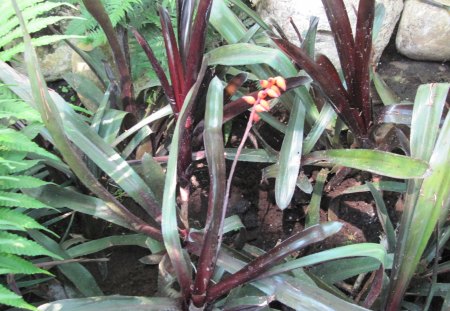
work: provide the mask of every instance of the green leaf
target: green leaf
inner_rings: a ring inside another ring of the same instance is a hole
[[[47,250],[40,245],[33,241],[12,233],[4,232],[0,231],[0,252],[18,255],[37,256],[42,255],[46,255],[60,259],[62,258]]]
[[[99,296],[103,294],[97,284],[95,279],[89,271],[79,263],[67,263],[62,265],[57,265],[57,269],[67,277],[73,284],[83,295],[88,296]],[[40,232],[34,230],[30,230],[29,235],[36,241],[57,255],[56,258],[63,259],[70,259],[71,257],[61,247],[58,243],[48,237]],[[56,255],[51,256],[55,258],[55,256]]]
[[[44,149],[40,147],[35,143],[28,139],[28,137],[21,133],[12,129],[0,129],[0,151],[21,151],[30,153],[34,153],[54,160],[59,161],[59,158]]]
[[[147,183],[151,189],[154,189],[156,198],[157,198],[158,202],[162,203],[163,194],[164,192],[165,176],[166,176],[164,171],[160,164],[154,160],[151,156],[146,153],[142,158],[142,166],[141,164],[142,173],[141,175]]]
[[[434,84],[421,85],[417,91],[412,118],[411,131],[411,155],[422,160],[429,161],[431,174],[422,180],[418,179],[408,181],[408,188],[397,241],[394,269],[391,274],[392,282],[388,298],[388,308],[394,309],[399,307],[404,293],[414,273],[429,239],[440,217],[446,218],[448,213],[448,198],[450,194],[450,176],[447,171],[450,164],[450,143],[448,139],[450,132],[450,117],[447,115],[438,138],[440,119],[450,85],[446,83]]]
[[[98,134],[103,138],[106,143],[111,144],[116,138],[120,130],[123,120],[128,113],[120,110],[108,109],[105,113],[99,127]]]
[[[390,253],[394,253],[396,242],[396,235],[394,227],[389,217],[386,206],[384,203],[382,196],[372,183],[366,183],[375,200],[379,220],[386,235],[388,244],[388,250]]]
[[[328,169],[321,169],[317,176],[311,200],[308,206],[306,214],[305,228],[315,225],[320,223],[320,206],[321,200],[323,193],[323,187],[329,172]]]
[[[369,257],[361,257],[351,258],[345,257],[342,259],[338,259],[318,264],[309,268],[308,272],[312,274],[330,286],[338,282],[345,280],[363,273],[367,273],[379,269],[380,265],[379,261],[373,258]],[[390,262],[392,265],[392,257],[388,257],[390,258]]]
[[[406,192],[406,184],[402,182],[388,181],[382,181],[378,182],[373,182],[372,184],[376,190],[381,191],[401,192],[400,193]],[[359,185],[350,187],[346,189],[341,193],[343,194],[347,194],[365,192],[371,191],[370,190],[366,183],[363,185]]]
[[[193,92],[197,90],[195,84],[189,92],[186,97],[177,121],[172,139],[170,152],[167,166],[163,197],[161,229],[167,253],[171,261],[183,293],[189,293],[192,280],[192,275],[190,269],[191,264],[188,256],[186,256],[181,244],[178,231],[176,197],[177,189],[177,162],[179,150],[180,131],[180,127],[185,125],[180,125],[181,120],[186,119],[185,114]]]
[[[375,150],[351,149],[341,149],[335,150],[317,151],[307,155],[302,160],[302,165],[309,165],[313,164],[320,165],[338,165],[362,170],[394,178],[402,178],[406,179],[423,177],[427,171],[428,167],[427,163],[423,161],[409,157],[381,151]]]
[[[48,184],[48,182],[46,182],[40,179],[30,176],[21,176],[16,175],[12,176],[0,176],[0,189],[4,190],[7,189],[13,189],[32,188],[39,187]]]
[[[84,106],[92,112],[97,112],[99,105],[102,101],[104,96],[103,92],[98,88],[94,81],[85,76],[81,74],[73,73],[67,73],[63,75],[63,79],[81,96],[82,100]]]
[[[0,156],[0,174],[9,174],[18,173],[27,170],[41,162],[40,160],[25,160],[19,161],[8,159],[8,157],[4,158],[5,157]],[[1,155],[3,153],[1,152],[0,152]]]
[[[13,207],[36,208],[42,208],[49,207],[49,206],[34,198],[30,197],[27,195],[20,193],[16,193],[0,191],[0,206]]]
[[[362,243],[343,246],[313,254],[278,265],[263,274],[269,276],[308,266],[331,260],[353,257],[369,257],[378,261],[379,265],[382,264],[385,268],[390,268],[390,261],[386,251],[382,245],[373,243]]]
[[[26,231],[26,229],[37,229],[49,231],[48,229],[41,225],[34,219],[26,215],[22,211],[14,210],[2,207],[0,210],[0,230],[6,226],[11,230],[17,230]]]
[[[80,193],[54,185],[49,185],[36,189],[32,189],[26,190],[26,193],[34,197],[38,198],[43,202],[55,208],[62,208],[66,207],[76,211],[96,217],[126,228],[131,230],[133,227],[128,221],[126,217],[121,215],[119,211],[115,210],[113,206],[99,199],[92,196],[84,195]]]
[[[4,287],[4,286],[0,284],[0,303],[9,306],[26,309],[29,310],[38,310],[38,309],[24,301],[22,297]]]
[[[268,163],[274,163],[278,160],[273,155],[269,154],[266,150],[262,149],[243,149],[240,155],[239,156],[239,161],[247,162]],[[233,160],[235,157],[237,149],[235,148],[225,148],[225,155],[226,159],[231,160]]]
[[[290,118],[279,156],[279,160],[278,164],[279,168],[275,183],[275,197],[277,205],[280,209],[284,209],[289,206],[291,200],[295,190],[300,167],[300,162],[302,151],[303,137],[305,114],[305,109],[300,99],[297,96],[291,112]]]
[[[20,257],[13,255],[0,253],[0,274],[28,274],[28,275],[40,273],[50,275],[52,274],[47,271],[39,268],[35,266],[30,262]]]
[[[118,246],[139,246],[147,249],[147,242],[148,236],[141,234],[127,234],[125,235],[109,236],[107,237],[90,241],[74,246],[66,250],[67,254],[72,258],[84,256],[92,254],[111,247]]]
[[[334,110],[330,104],[326,103],[322,108],[318,119],[308,134],[303,141],[303,149],[302,154],[307,154],[312,150],[326,128],[330,123],[336,116]]]
[[[93,311],[104,310],[113,311],[136,310],[157,311],[168,310],[181,310],[181,304],[179,300],[171,298],[153,298],[124,296],[103,296],[101,297],[96,297],[76,299],[69,299],[56,301],[39,306],[38,310],[43,311],[58,311],[62,310],[67,311]]]
[[[231,66],[244,65],[267,64],[285,77],[292,77],[296,75],[296,71],[287,57],[287,56],[277,49],[269,48],[246,43],[237,43],[219,47],[213,50],[208,53],[209,58],[208,65],[222,65]]]

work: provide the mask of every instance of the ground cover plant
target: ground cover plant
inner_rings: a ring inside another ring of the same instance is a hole
[[[21,230],[43,248],[41,252],[17,254],[42,256],[34,264],[40,268],[53,267],[74,290],[73,298],[40,304],[39,310],[143,309],[154,310],[268,310],[288,307],[299,310],[389,310],[430,308],[436,297],[443,297],[442,310],[448,305],[447,283],[439,282],[438,274],[446,270],[449,263],[439,260],[449,236],[446,221],[449,206],[450,178],[448,174],[450,117],[442,117],[449,85],[444,83],[420,86],[414,103],[409,135],[394,125],[385,135],[378,135],[386,125],[376,121],[371,105],[370,80],[378,78],[370,63],[373,22],[376,14],[374,1],[361,1],[354,38],[342,1],[323,1],[336,42],[343,70],[343,80],[325,55],[313,56],[317,21],[313,19],[300,48],[289,42],[280,30],[276,33],[242,2],[235,0],[176,1],[174,6],[153,11],[153,28],[164,41],[164,56],[157,53],[136,19],[130,29],[127,18],[153,1],[84,1],[77,3],[92,16],[90,28],[104,34],[113,62],[96,50],[90,53],[74,48],[91,68],[98,81],[74,74],[65,77],[81,96],[80,106],[69,104],[58,94],[48,88],[42,76],[29,32],[30,13],[44,1],[10,0],[8,18],[23,38],[27,76],[20,75],[4,61],[0,61],[0,80],[26,105],[39,112],[40,126],[32,132],[49,151],[40,152],[54,161],[44,161],[51,173],[39,175],[32,187],[11,185],[42,205],[42,209],[76,217],[75,212],[83,214],[83,227],[97,227],[94,217],[123,228],[120,235],[100,235],[89,240],[48,235],[32,229],[50,230],[33,221],[34,227],[12,227],[8,223],[3,230]],[[312,193],[303,230],[294,232],[271,249],[265,251],[247,243],[236,244],[246,228],[237,215],[229,215],[229,196],[237,161],[265,163],[264,178],[275,178],[274,193],[277,208],[287,209],[296,191]],[[325,184],[338,184],[353,169],[368,172],[377,178],[352,191],[371,191],[388,245],[369,243],[343,245],[301,256],[298,252],[339,232],[343,225],[336,221],[324,221],[320,217],[320,204]],[[158,294],[154,297],[103,295],[95,277],[83,265],[84,257],[118,245],[135,245],[147,248],[151,254],[144,259],[147,263],[158,264]],[[135,92],[130,42],[142,48],[158,80],[141,92]],[[209,179],[207,210],[198,217],[190,197],[196,164],[202,161],[207,166]],[[397,230],[389,218],[381,191],[404,192],[405,208]],[[23,278],[24,270],[4,269],[15,295],[0,296],[1,303],[16,306],[21,292],[13,278]],[[361,275],[368,275],[358,297],[349,297],[334,285]],[[3,130],[12,135],[12,126],[23,132],[32,120],[20,110],[12,121],[9,114]],[[278,151],[270,145],[261,130],[263,122],[281,137],[281,146]],[[230,125],[243,117],[246,126],[237,143],[232,145]],[[1,206],[1,212],[26,216],[25,208],[33,208],[32,203]],[[222,41],[219,47],[207,46],[208,26]],[[23,148],[20,159],[35,160],[39,149]],[[414,292],[426,299],[410,299],[404,294],[414,276]],[[238,9],[255,21],[248,29],[235,14]],[[270,113],[278,108],[290,116],[286,125]],[[309,167],[324,167],[315,178],[304,177]],[[24,237],[8,235],[11,241],[24,244]],[[2,260],[11,256],[11,251],[1,247]],[[4,171],[18,179],[24,178],[19,171]],[[24,278],[24,284],[47,281]],[[378,88],[382,97],[389,91],[384,87]],[[34,273],[50,273],[45,270],[28,270]],[[20,301],[22,307],[33,309],[31,305]],[[11,152],[11,143],[2,152]],[[398,144],[389,143],[394,136]],[[401,149],[403,155],[391,151]]]

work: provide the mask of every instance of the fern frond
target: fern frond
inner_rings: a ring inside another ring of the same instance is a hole
[[[37,221],[30,217],[26,215],[21,211],[11,209],[2,207],[0,210],[0,230],[12,230],[25,231],[28,229],[35,229],[44,230],[50,232],[52,232],[46,228],[38,223]]]
[[[43,14],[48,14],[49,11],[57,7],[66,6],[76,9],[72,4],[62,2],[60,3],[38,0],[16,0],[22,12],[30,34],[34,34],[50,25],[57,23],[62,20],[77,19],[82,19],[81,17],[71,16],[54,16],[42,17]],[[22,31],[10,1],[3,1],[0,8],[3,10],[0,19],[0,46],[4,51],[0,55],[0,59],[4,61],[9,61],[16,54],[24,50],[23,45],[13,41],[22,37]],[[42,38],[38,37],[34,38],[33,43],[34,46],[40,46],[45,45],[69,38],[76,38],[76,36],[61,36],[53,35]],[[12,48],[4,48],[9,44],[14,43]]]
[[[34,188],[49,184],[49,183],[40,179],[31,176],[15,175],[12,175],[8,176],[0,176],[0,188],[1,190],[10,189],[21,189]]]
[[[7,288],[0,284],[0,303],[13,307],[36,311],[38,310],[37,308],[29,304],[22,299],[22,297],[11,291],[7,289]]]
[[[30,123],[38,122],[42,121],[39,112],[31,107],[26,103],[21,100],[13,99],[0,99],[0,119],[5,119],[7,122],[7,124],[12,124],[20,120],[25,120]]]
[[[39,256],[43,255],[61,259],[60,257],[54,254],[43,247],[39,244],[33,241],[18,235],[7,232],[0,232],[0,252],[5,253],[17,255],[35,256]]]
[[[113,25],[114,26],[115,26],[121,21],[125,18],[127,12],[132,11],[134,5],[138,4],[142,4],[142,0],[134,0],[116,1],[118,0],[111,1],[111,0],[106,2],[106,4],[105,8],[109,14],[109,16]]]
[[[40,163],[40,160],[19,160],[19,161],[5,157],[0,156],[0,174],[12,174],[21,172],[29,169]]]
[[[41,273],[43,274],[52,275],[47,271],[39,268],[35,266],[30,262],[17,256],[9,254],[4,254],[0,253],[0,274],[26,274],[28,275]]]
[[[56,161],[60,161],[60,159],[51,153],[42,148],[35,143],[28,139],[28,137],[21,133],[12,129],[0,129],[0,152],[5,151],[21,151],[30,153],[34,153],[43,157],[52,159]]]
[[[36,18],[36,17],[47,13],[53,9],[60,7],[67,4],[46,1],[37,5],[35,4],[26,8],[21,11],[24,19],[27,21]],[[0,18],[0,33],[3,34],[12,29],[18,27],[19,23],[17,18],[10,18],[15,15],[14,10],[10,11],[12,8],[10,4],[8,6],[8,10],[7,14],[3,14]],[[76,7],[70,6],[74,9]],[[13,14],[9,15],[12,11]],[[30,2],[36,2],[35,0]],[[22,0],[18,2],[23,2]]]
[[[11,207],[21,207],[34,209],[41,208],[49,208],[49,206],[45,204],[38,200],[21,193],[17,193],[0,191],[0,206]]]
[[[37,38],[33,38],[31,41],[33,46],[36,47],[48,45],[65,39],[83,38],[83,36],[67,35],[50,35],[46,36],[42,36]],[[14,55],[23,52],[25,48],[23,43],[20,43],[13,46],[13,47],[2,52],[0,52],[0,59],[4,61],[8,61],[12,59]]]

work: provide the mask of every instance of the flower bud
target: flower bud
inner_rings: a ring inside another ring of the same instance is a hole
[[[286,82],[284,78],[280,76],[278,76],[274,78],[276,86],[277,86],[284,91],[286,91]]]
[[[263,99],[265,99],[267,97],[267,93],[264,89],[263,91],[259,91],[258,94],[258,98]]]
[[[256,102],[256,99],[252,96],[243,96],[242,98],[247,104],[252,105]]]
[[[265,90],[267,93],[267,95],[273,98],[276,98],[280,96],[280,94],[281,94],[279,89],[274,85],[272,87]]]
[[[271,85],[268,80],[260,80],[260,83],[261,87],[265,89],[266,88],[270,87]]]
[[[270,106],[269,102],[265,100],[261,100],[259,105],[257,106],[261,106],[266,110],[264,111],[268,111],[270,110]]]

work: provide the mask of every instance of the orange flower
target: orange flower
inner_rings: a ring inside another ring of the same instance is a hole
[[[286,91],[286,83],[285,79],[280,76],[278,76],[274,78],[276,86],[277,86],[284,91]]]
[[[252,96],[243,96],[242,98],[247,104],[252,105],[256,102],[256,99]]]

